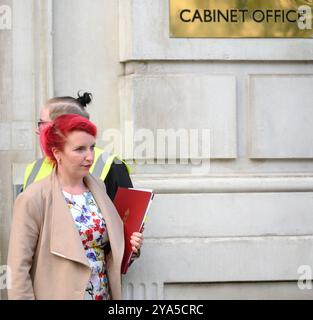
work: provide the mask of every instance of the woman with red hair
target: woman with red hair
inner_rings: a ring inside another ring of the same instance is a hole
[[[40,139],[43,150],[53,164],[54,169],[51,175],[41,181],[31,184],[15,201],[9,248],[8,263],[11,273],[11,284],[8,293],[10,299],[90,299],[94,300],[121,299],[121,266],[124,250],[123,224],[115,208],[107,194],[103,182],[89,174],[89,169],[94,159],[95,140],[97,131],[95,125],[81,115],[67,114],[57,118],[51,123],[45,125],[40,132]],[[134,254],[138,253],[143,241],[142,234],[134,233],[131,241]]]

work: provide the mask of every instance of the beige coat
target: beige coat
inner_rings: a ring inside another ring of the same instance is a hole
[[[43,299],[50,300],[55,299],[66,300],[83,299],[85,291],[91,272],[87,258],[78,232],[71,214],[64,199],[55,171],[51,175],[44,179],[31,185],[17,198],[14,206],[13,217],[9,246],[8,265],[11,270],[11,287],[8,291],[9,299]],[[121,299],[121,265],[124,249],[123,224],[114,206],[105,191],[105,187],[102,181],[98,180],[89,174],[84,178],[84,182],[92,193],[106,222],[112,252],[106,258],[111,294],[113,299]]]

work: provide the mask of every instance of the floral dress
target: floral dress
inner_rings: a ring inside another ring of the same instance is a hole
[[[85,293],[84,300],[106,300],[110,299],[109,294],[109,287],[107,274],[105,266],[104,253],[104,248],[108,243],[109,240],[105,222],[90,190],[79,195],[72,195],[64,191],[62,191],[69,208],[81,238],[84,249],[91,268],[91,275]]]

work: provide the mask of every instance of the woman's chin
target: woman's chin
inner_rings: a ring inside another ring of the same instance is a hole
[[[83,176],[83,177],[89,174],[90,166],[88,167],[83,166],[82,168],[81,166],[81,171],[80,171]]]

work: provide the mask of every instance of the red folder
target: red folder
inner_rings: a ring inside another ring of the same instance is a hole
[[[147,213],[154,195],[151,190],[136,189],[130,188],[130,189],[118,187],[118,189],[113,202],[120,216],[124,223],[124,228],[125,248],[124,255],[122,263],[121,271],[124,275],[127,272],[133,252],[131,247],[130,238],[133,232],[140,232],[143,227]]]

